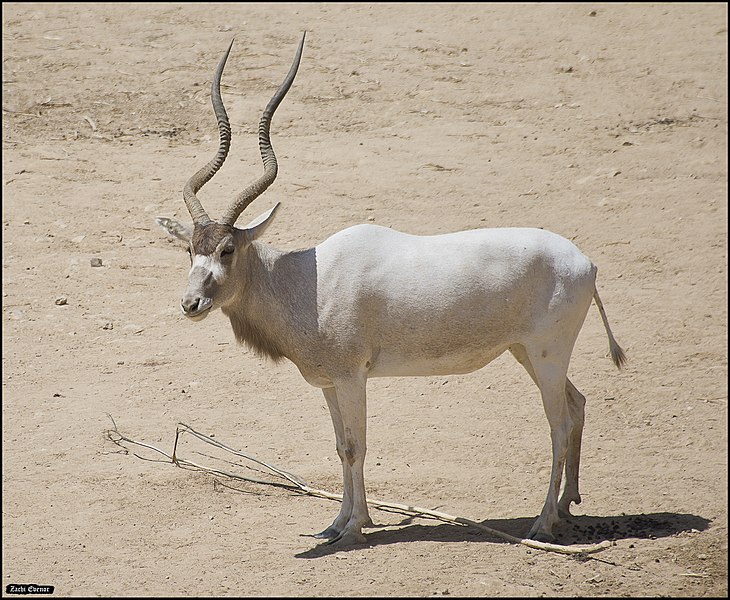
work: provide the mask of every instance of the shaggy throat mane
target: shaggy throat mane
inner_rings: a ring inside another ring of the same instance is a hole
[[[285,357],[275,341],[257,325],[244,316],[234,312],[228,312],[223,308],[224,314],[229,317],[232,328],[236,339],[239,344],[244,344],[256,353],[258,356],[271,359],[276,362]]]

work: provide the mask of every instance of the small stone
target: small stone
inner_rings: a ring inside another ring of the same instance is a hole
[[[112,330],[113,328],[113,324],[112,322],[108,322],[103,325],[102,329],[107,330]]]
[[[102,265],[102,259],[98,258],[99,257],[95,257],[90,260],[90,265],[93,267],[101,267]]]
[[[593,17],[597,16],[597,11],[593,10],[591,10],[588,14],[588,16]]]
[[[55,303],[57,305],[62,306],[67,304],[67,298],[63,296],[56,298]]]

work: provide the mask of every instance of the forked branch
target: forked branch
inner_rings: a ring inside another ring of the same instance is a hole
[[[178,467],[197,470],[232,479],[279,487],[303,493],[312,496],[341,501],[342,495],[311,487],[305,480],[298,476],[278,468],[249,454],[234,449],[182,423],[177,424],[173,453],[169,454],[151,445],[130,438],[119,431],[113,418],[109,415],[114,427],[106,431],[106,438],[126,450],[124,443],[136,445],[149,449],[163,456]],[[455,524],[474,527],[512,543],[517,543],[535,549],[571,555],[595,553],[611,546],[611,542],[604,541],[594,545],[585,546],[552,544],[529,539],[522,539],[494,529],[473,520],[408,504],[372,499],[368,499],[366,503],[378,509],[396,511],[415,516],[424,516]],[[178,456],[177,451],[179,439],[183,433],[188,433],[202,441],[267,469],[272,477],[280,481],[275,481],[247,476],[198,464]],[[138,458],[145,458],[135,453]]]

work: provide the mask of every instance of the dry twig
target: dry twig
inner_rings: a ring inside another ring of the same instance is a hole
[[[114,428],[106,431],[106,438],[123,448],[122,442],[137,445],[153,451],[165,457],[172,463],[179,467],[202,471],[215,475],[256,483],[281,487],[316,497],[341,501],[342,495],[310,487],[306,481],[298,476],[280,469],[253,456],[234,449],[182,423],[178,423],[173,451],[171,455],[151,445],[134,440],[120,433],[113,418],[109,415]],[[517,543],[536,549],[572,555],[580,554],[585,555],[603,550],[613,545],[608,541],[588,546],[570,546],[541,542],[535,540],[519,538],[494,529],[469,519],[411,505],[367,498],[367,504],[382,510],[393,510],[416,516],[425,516],[451,523],[466,526],[471,526],[513,543]],[[249,477],[223,470],[204,466],[178,457],[177,452],[179,439],[183,433],[188,433],[204,442],[264,467],[272,477],[284,481],[274,481],[258,478]],[[134,455],[144,460],[153,460],[134,453]]]
[[[90,117],[84,114],[83,118],[89,125],[94,132],[97,131],[97,126],[95,121]]]

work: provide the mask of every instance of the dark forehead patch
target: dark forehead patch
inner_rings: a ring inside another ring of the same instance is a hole
[[[196,224],[194,228],[191,242],[195,254],[202,255],[209,255],[213,253],[220,242],[225,236],[233,233],[233,226],[212,222],[204,225]]]

